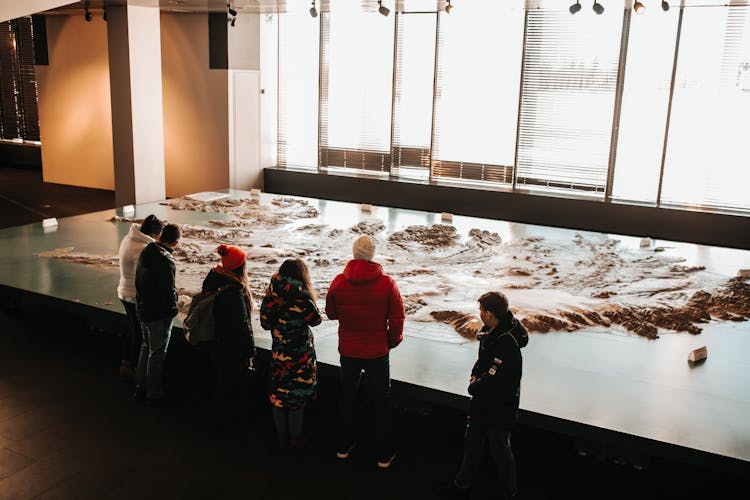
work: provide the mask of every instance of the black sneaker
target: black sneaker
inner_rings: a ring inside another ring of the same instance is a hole
[[[379,459],[377,464],[378,468],[382,469],[386,469],[390,468],[392,464],[396,457],[396,453],[395,451],[388,455]]]
[[[470,488],[467,486],[459,486],[454,480],[450,480],[435,484],[432,489],[433,493],[444,498],[469,498]]]
[[[342,447],[337,448],[336,457],[339,459],[345,460],[348,459],[350,452],[355,448],[355,444],[356,443],[352,442],[347,445]]]

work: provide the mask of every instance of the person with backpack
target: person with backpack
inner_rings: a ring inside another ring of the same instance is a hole
[[[302,434],[304,407],[315,397],[317,380],[316,356],[313,335],[310,327],[320,324],[322,319],[315,302],[316,296],[311,284],[308,267],[302,259],[288,259],[282,263],[278,272],[272,276],[261,306],[260,317],[262,328],[272,331],[273,342],[270,369],[270,397],[279,448],[297,447],[305,443]]]
[[[230,408],[233,402],[233,393],[236,389],[243,370],[252,365],[255,349],[251,323],[252,295],[248,283],[246,253],[241,248],[222,244],[216,249],[221,258],[221,263],[210,270],[202,285],[202,294],[215,293],[213,304],[214,341],[211,347],[211,356],[215,371],[216,379],[214,401],[214,414],[215,424],[219,426],[230,425],[233,416]]]

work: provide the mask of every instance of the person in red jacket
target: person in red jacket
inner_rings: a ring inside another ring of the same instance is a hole
[[[371,236],[362,235],[353,244],[353,259],[348,262],[343,272],[334,278],[329,288],[326,299],[326,314],[330,319],[339,320],[339,347],[341,371],[341,384],[340,433],[337,454],[338,459],[347,459],[355,444],[353,426],[355,403],[362,372],[364,372],[376,406],[376,435],[379,458],[377,467],[385,469],[390,467],[395,457],[395,451],[391,438],[391,414],[389,352],[401,343],[405,313],[398,286],[392,278],[384,273],[381,265],[372,261],[375,253],[376,242]]]

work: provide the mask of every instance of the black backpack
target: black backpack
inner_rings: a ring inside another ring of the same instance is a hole
[[[192,299],[188,313],[183,322],[183,330],[186,338],[189,343],[194,346],[206,342],[215,340],[214,317],[214,302],[217,296],[224,290],[233,285],[228,285],[220,287],[216,290],[209,290],[196,294]]]

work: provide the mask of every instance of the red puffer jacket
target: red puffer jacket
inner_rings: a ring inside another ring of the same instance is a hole
[[[384,274],[380,264],[362,260],[350,260],[343,271],[331,282],[326,299],[326,313],[329,319],[339,319],[339,351],[342,356],[369,359],[381,357],[387,354],[391,348],[395,348],[403,339],[404,309],[399,289],[392,278]]]

